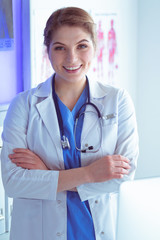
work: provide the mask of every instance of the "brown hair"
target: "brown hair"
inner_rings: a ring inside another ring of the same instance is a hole
[[[51,14],[51,15],[47,21],[46,26],[44,30],[44,43],[46,46],[48,51],[54,33],[58,28],[65,25],[72,26],[78,26],[84,28],[91,36],[92,41],[95,48],[96,48],[96,41],[97,36],[96,31],[96,26],[91,16],[84,10],[80,8],[74,7],[65,7],[67,8],[62,8],[57,10]]]

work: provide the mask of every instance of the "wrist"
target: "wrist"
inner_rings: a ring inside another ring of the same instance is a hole
[[[64,170],[59,171],[58,187],[57,190],[59,192],[68,190],[73,189],[79,186],[80,185],[84,184],[89,182],[88,173],[86,167],[79,167],[81,168],[76,168],[72,169]]]
[[[85,183],[91,183],[92,181],[92,179],[90,175],[89,166],[84,166],[86,167],[82,167],[83,171],[83,174]]]

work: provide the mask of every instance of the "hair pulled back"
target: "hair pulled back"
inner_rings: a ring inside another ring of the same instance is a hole
[[[52,38],[54,34],[61,26],[66,26],[64,25],[71,26],[76,26],[81,27],[90,34],[94,47],[96,48],[96,41],[97,36],[96,31],[96,26],[91,16],[84,10],[80,8],[74,7],[65,7],[67,8],[62,8],[57,10],[53,12],[47,21],[46,26],[44,30],[44,44],[46,45],[47,49],[47,51],[49,51],[49,47],[52,40]]]

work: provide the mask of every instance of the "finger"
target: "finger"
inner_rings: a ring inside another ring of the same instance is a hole
[[[21,154],[20,153],[29,155],[33,156],[36,155],[36,154],[28,149],[16,148],[18,149],[13,149],[13,152],[17,154]]]
[[[116,168],[114,169],[115,173],[121,174],[125,175],[123,174],[128,174],[130,172],[126,169],[122,168]]]
[[[123,178],[124,175],[119,173],[115,173],[112,175],[112,179],[119,179]]]
[[[116,161],[114,164],[115,167],[121,167],[126,169],[130,169],[131,168],[130,164],[121,160],[122,161]]]
[[[18,148],[14,149],[13,148],[13,152],[16,154],[21,154],[19,153],[26,154],[32,156],[38,156],[36,154],[28,149]]]
[[[30,150],[23,148],[17,148],[13,149],[13,152],[17,153],[20,152],[25,153],[26,152],[30,152]]]
[[[33,159],[29,158],[31,159],[21,158],[12,158],[11,161],[16,164],[18,163],[21,164],[23,163],[32,164],[34,165],[36,163]]]
[[[17,163],[16,165],[19,167],[30,170],[33,169],[35,169],[34,165],[26,163]]]
[[[37,170],[35,169],[44,170],[49,170],[49,167],[48,169],[46,165],[41,165],[33,164],[26,162],[28,163],[24,162],[26,163],[22,162],[24,163],[15,163],[16,165],[17,166],[25,169],[34,170],[32,169]]]
[[[121,155],[114,155],[112,156],[116,159],[113,160],[118,161],[123,161],[127,163],[130,163],[130,160],[128,158]]]
[[[9,158],[29,158],[27,159],[33,158],[33,155],[31,155],[27,153],[15,153],[13,154],[9,154]]]

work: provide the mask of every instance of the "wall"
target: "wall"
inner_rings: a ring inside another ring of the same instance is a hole
[[[160,60],[160,14],[160,0],[139,0],[138,9],[139,9],[138,20],[138,75],[137,95],[138,101],[137,100],[138,111],[137,116],[139,129],[140,143],[140,154],[138,167],[136,176],[139,178],[144,177],[160,176],[160,159],[159,155],[160,143],[159,139],[160,133],[160,109],[159,105],[160,101]]]
[[[21,41],[21,0],[12,0],[13,2],[13,21],[14,27],[13,25],[14,31],[14,39],[15,43],[14,50],[8,51],[0,51],[0,61],[1,65],[0,70],[1,74],[0,83],[0,105],[3,104],[9,103],[18,92],[22,91],[22,62]]]

